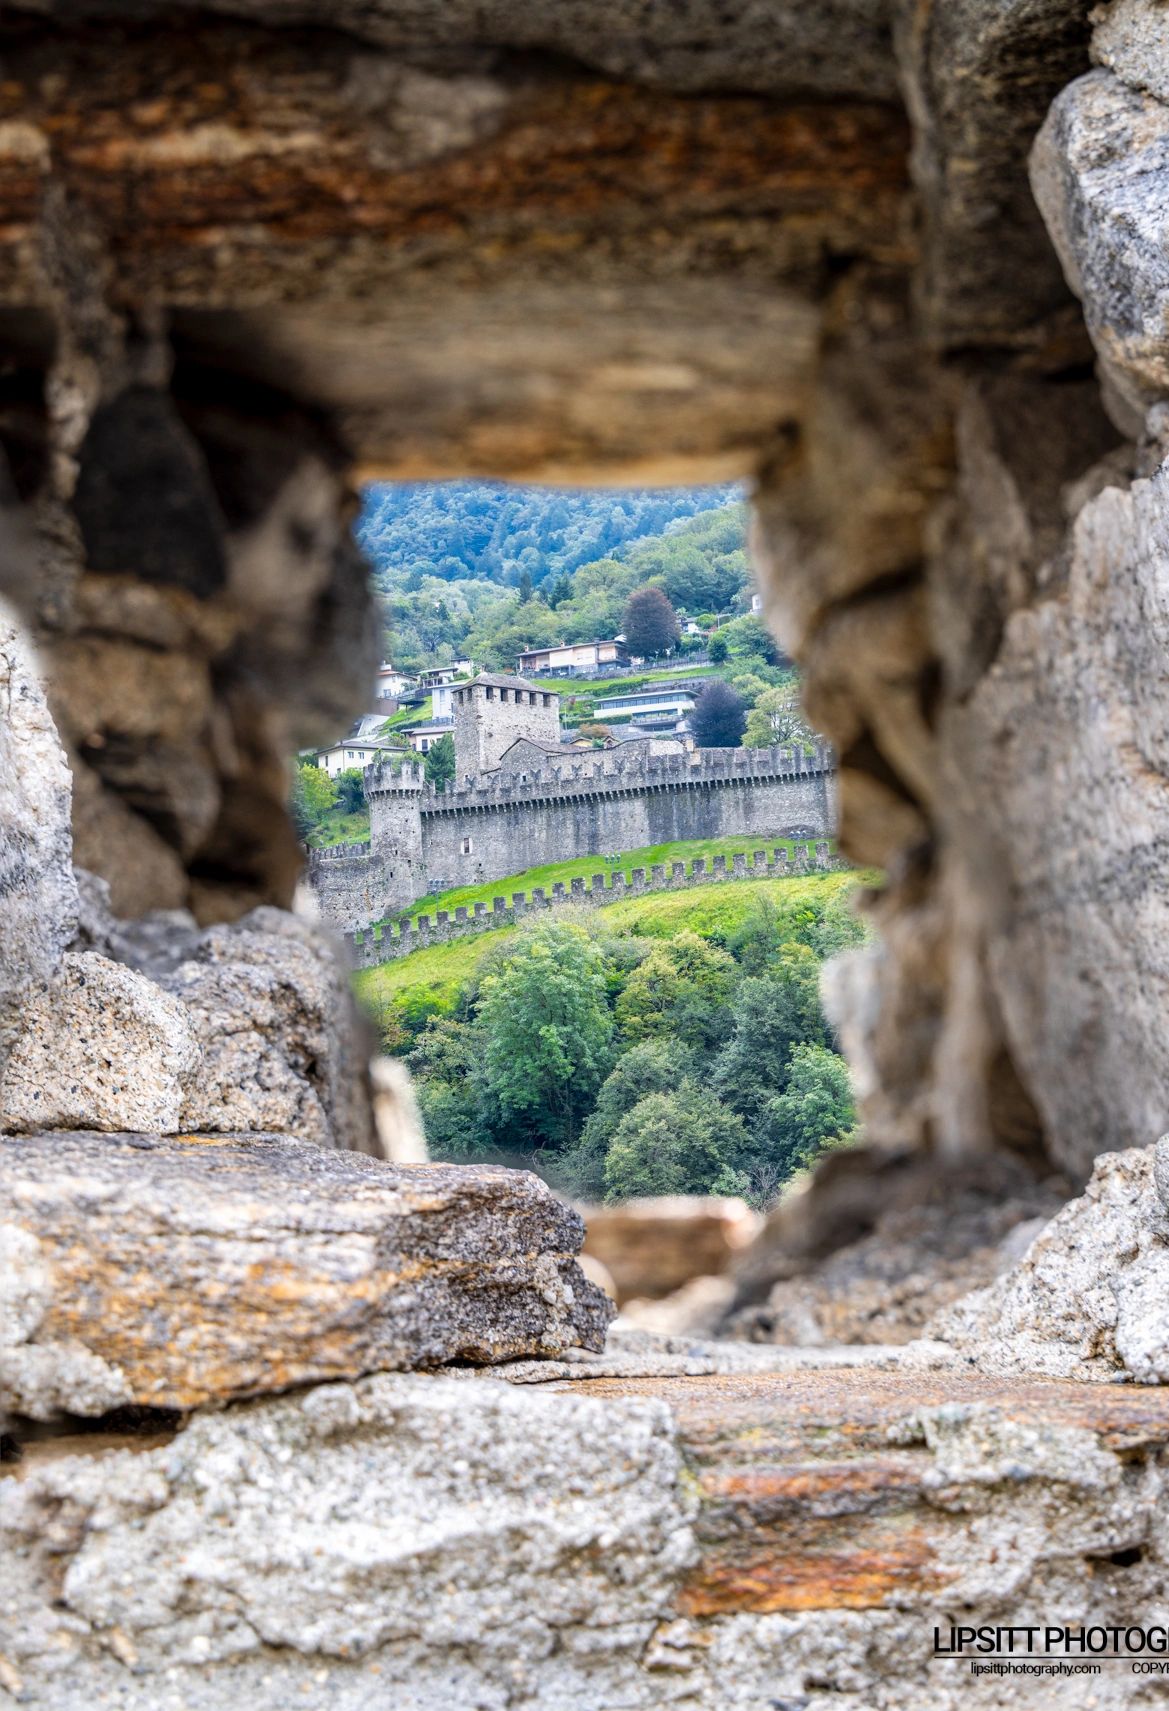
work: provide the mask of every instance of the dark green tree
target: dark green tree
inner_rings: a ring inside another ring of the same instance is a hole
[[[677,644],[680,635],[676,613],[668,597],[659,587],[645,587],[637,590],[628,598],[623,615],[623,628],[629,650],[636,656],[653,657],[666,652]]]
[[[485,1094],[481,1069],[483,1042],[479,1029],[450,1017],[432,1017],[420,1034],[408,1061],[415,1079],[418,1101],[430,1149],[436,1157],[458,1161],[481,1157],[492,1150],[495,1138],[484,1116]]]
[[[819,963],[813,952],[802,944],[786,944],[766,973],[741,980],[735,992],[732,1035],[716,1058],[711,1082],[716,1092],[741,1115],[756,1136],[771,1134],[768,1108],[772,1099],[786,1088],[792,1051],[800,1043],[828,1044],[828,1031],[819,1000]]]
[[[483,1040],[483,1075],[503,1122],[515,1127],[518,1152],[524,1146],[562,1148],[574,1140],[611,1062],[612,1016],[606,1001],[606,982],[602,954],[582,927],[546,922],[523,934],[495,970],[481,980],[476,1018]]]
[[[520,605],[524,605],[532,598],[533,586],[533,580],[530,570],[525,566],[522,571],[518,584],[518,600]]]
[[[427,781],[442,789],[452,782],[455,776],[455,751],[453,735],[447,733],[431,746],[424,760],[424,771]]]
[[[849,1144],[855,1136],[856,1118],[855,1103],[847,1066],[840,1055],[816,1043],[802,1043],[792,1047],[786,1088],[770,1102],[767,1113],[769,1133],[768,1155],[788,1166],[788,1174],[811,1164],[822,1151],[834,1145]]]
[[[690,717],[690,723],[695,742],[699,747],[736,747],[740,744],[746,725],[745,703],[740,695],[728,684],[719,679],[712,679],[699,694]]]
[[[710,640],[708,648],[710,660],[716,664],[724,664],[729,656],[729,649],[726,640],[719,631]]]
[[[336,781],[336,799],[338,804],[345,813],[354,813],[362,811],[366,804],[362,771],[358,768],[348,768],[338,775]]]
[[[609,1144],[618,1125],[631,1109],[649,1094],[677,1088],[685,1078],[688,1055],[678,1040],[648,1039],[629,1049],[621,1056],[601,1088],[596,1103],[575,1146],[564,1152],[557,1164],[556,1184],[565,1192],[585,1201],[600,1200],[605,1192],[604,1167]]]

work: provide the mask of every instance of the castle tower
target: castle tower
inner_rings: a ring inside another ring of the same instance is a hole
[[[470,682],[456,687],[453,700],[457,780],[497,768],[503,754],[519,737],[554,743],[560,741],[559,694],[542,689],[517,676],[481,673]]]
[[[381,864],[385,896],[380,902],[383,913],[405,906],[427,890],[423,845],[420,802],[425,780],[424,768],[419,764],[407,763],[396,774],[387,762],[366,770],[364,777],[371,822],[370,852]]]

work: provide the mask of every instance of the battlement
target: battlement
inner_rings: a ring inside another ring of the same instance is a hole
[[[363,777],[366,796],[370,800],[373,796],[390,797],[417,797],[426,793],[434,794],[434,787],[426,782],[424,766],[420,763],[406,762],[397,770],[388,761],[380,761],[365,769]]]
[[[448,910],[399,919],[355,931],[352,938],[358,966],[369,967],[407,955],[426,946],[514,925],[539,913],[564,907],[599,908],[624,898],[658,891],[685,889],[729,880],[771,878],[845,869],[850,865],[834,855],[827,840],[810,840],[789,852],[787,846],[737,853],[730,860],[724,855],[665,864],[632,868],[628,877],[623,869],[573,879],[568,886],[558,881],[550,889],[535,886],[530,893],[520,891]]]
[[[644,746],[585,751],[544,751],[535,741],[513,754],[509,764],[441,792],[425,781],[423,767],[410,762],[397,772],[382,762],[364,775],[371,819],[371,842],[315,853],[308,872],[324,918],[345,930],[398,915],[420,897],[466,884],[484,884],[558,860],[702,839],[741,837],[752,840],[825,838],[834,825],[834,762],[829,748],[716,749],[650,754]]]
[[[441,792],[425,782],[407,787],[418,792],[419,811],[425,816],[460,813],[470,810],[628,792],[817,777],[832,773],[836,762],[829,746],[820,744],[810,755],[797,748],[775,746],[759,749],[702,749],[680,754],[647,754],[622,748],[564,753],[520,773],[489,772],[451,785]],[[406,768],[397,777],[381,764],[366,772],[366,792],[369,799],[405,793],[399,779],[408,771],[421,773],[421,768]]]
[[[353,861],[370,855],[372,846],[369,839],[319,848],[313,848],[308,851],[308,864],[310,869],[331,861]]]

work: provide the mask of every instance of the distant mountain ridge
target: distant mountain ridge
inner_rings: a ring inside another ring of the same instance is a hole
[[[534,587],[603,558],[611,558],[631,543],[664,534],[672,523],[740,501],[744,492],[740,485],[667,489],[557,490],[468,481],[444,483],[375,484],[366,488],[356,533],[362,548],[389,585],[417,587],[424,578],[486,580],[504,587],[519,587],[526,571]]]

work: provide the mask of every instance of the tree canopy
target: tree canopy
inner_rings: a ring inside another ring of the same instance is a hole
[[[695,743],[702,747],[737,747],[742,739],[746,724],[746,709],[744,699],[732,686],[714,677],[698,695],[690,720]]]
[[[563,1192],[588,1200],[658,1192],[745,1193],[762,1206],[823,1147],[849,1143],[856,1132],[851,1090],[818,1000],[821,956],[858,941],[864,932],[837,890],[796,884],[789,900],[762,898],[730,929],[676,930],[661,938],[614,932],[598,920],[534,922],[492,947],[457,994],[442,1001],[429,987],[407,988],[382,1023],[385,1048],[408,1053],[431,1148],[437,1158],[505,1160],[538,1169]]]
[[[629,598],[624,609],[622,622],[627,644],[632,654],[642,657],[653,657],[664,653],[676,646],[680,638],[677,616],[669,598],[660,587],[650,585],[635,591]]]

